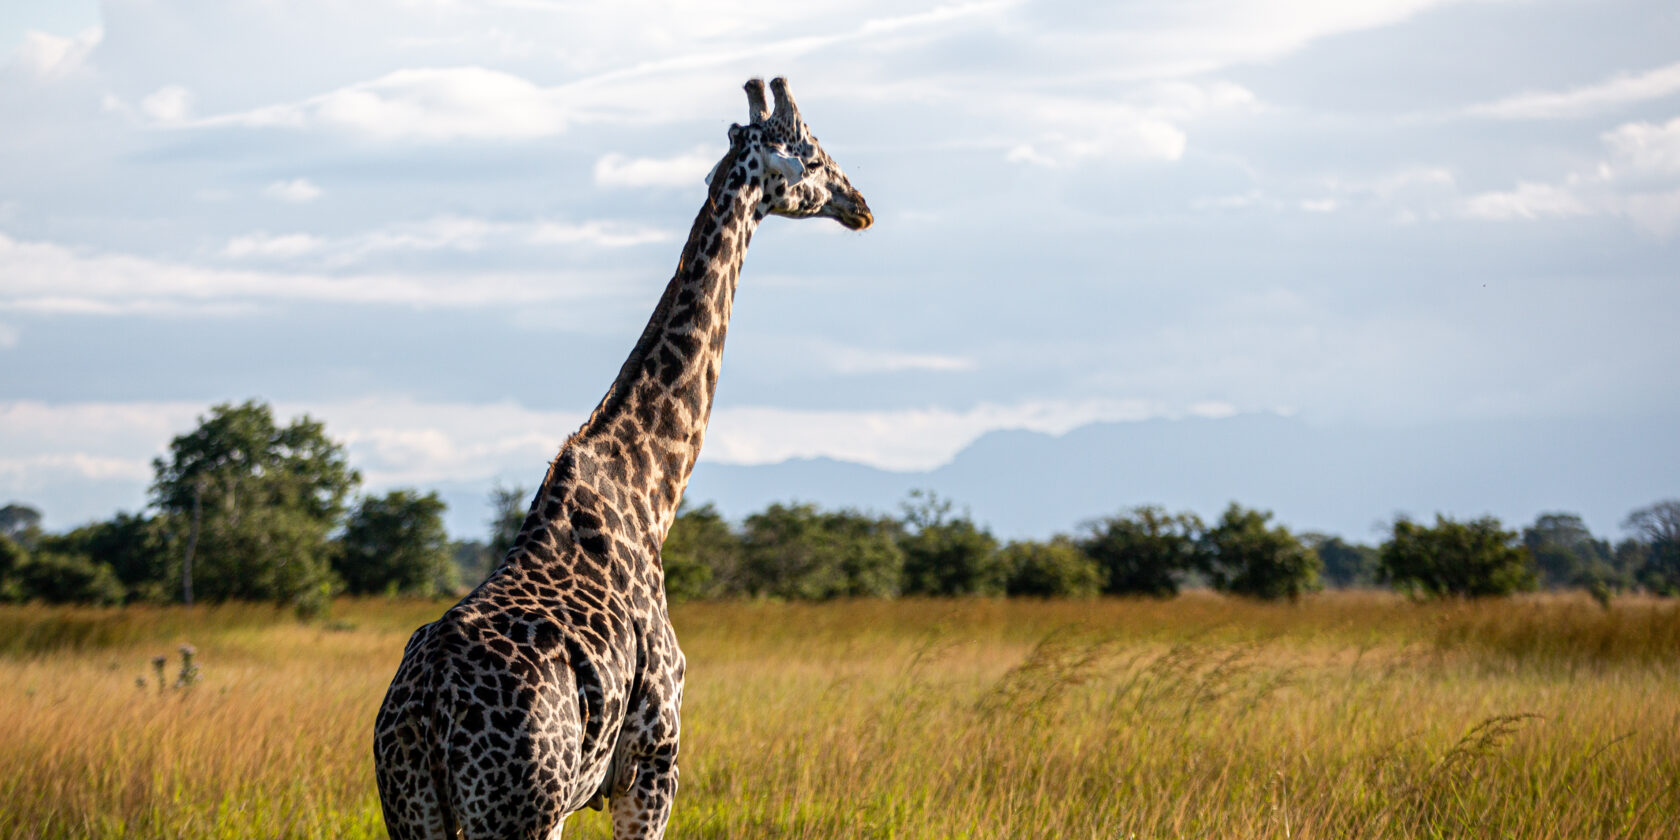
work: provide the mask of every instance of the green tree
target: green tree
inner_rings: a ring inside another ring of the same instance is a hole
[[[667,596],[673,602],[744,594],[745,586],[741,541],[718,511],[709,503],[696,508],[683,507],[675,518],[661,550],[661,559]]]
[[[24,600],[23,585],[17,574],[28,561],[28,553],[22,546],[3,534],[0,534],[0,603],[12,603]]]
[[[1680,595],[1680,500],[1665,500],[1631,513],[1623,526],[1634,533],[1635,539],[1642,545],[1639,570],[1637,576],[1640,584],[1653,592],[1666,595]]]
[[[416,491],[396,490],[379,497],[365,496],[350,514],[333,560],[333,568],[352,594],[386,593],[429,597],[454,591],[458,585],[449,542],[442,518],[446,506],[435,492],[422,495]]]
[[[126,590],[109,566],[95,562],[83,555],[48,552],[36,552],[25,559],[13,573],[21,600],[37,600],[57,604],[75,603],[105,605],[122,603]]]
[[[268,405],[254,400],[238,405],[215,405],[194,430],[171,441],[168,457],[154,460],[153,500],[175,538],[192,546],[191,580],[194,592],[203,598],[269,600],[295,605],[301,614],[322,610],[335,585],[329,564],[332,546],[327,536],[343,517],[345,500],[360,478],[349,466],[342,447],[327,437],[323,425],[304,416],[283,427],[276,424]]]
[[[1233,502],[1227,508],[1216,525],[1205,532],[1201,540],[1200,564],[1212,587],[1222,592],[1269,600],[1284,599],[1295,600],[1302,594],[1320,589],[1319,575],[1321,562],[1316,554],[1282,526],[1268,526],[1272,512],[1244,508]]]
[[[1198,536],[1203,527],[1200,519],[1191,513],[1168,514],[1158,506],[1140,506],[1121,515],[1097,521],[1087,526],[1089,534],[1077,544],[1104,572],[1104,593],[1125,595],[1138,594],[1156,597],[1171,597],[1177,594],[1182,581],[1196,562]]]
[[[1024,541],[1011,542],[999,552],[1000,560],[1009,571],[1006,587],[1008,596],[1050,597],[1093,597],[1101,591],[1104,574],[1096,562],[1088,556],[1067,536],[1057,536],[1048,542]]]
[[[23,547],[28,548],[33,546],[37,537],[41,535],[40,523],[42,515],[38,509],[16,502],[0,507],[0,536],[6,537]]]
[[[748,592],[755,595],[816,600],[840,597],[888,597],[898,594],[904,558],[896,540],[900,525],[894,520],[851,511],[823,512],[808,504],[774,504],[744,522],[743,544]]]
[[[179,560],[171,557],[171,544],[163,524],[158,519],[120,511],[112,520],[90,524],[63,534],[41,536],[40,541],[41,550],[86,557],[96,564],[109,567],[126,590],[126,600],[160,602],[172,599],[176,591],[175,584],[179,574]]]
[[[487,544],[478,540],[469,539],[453,541],[449,547],[457,580],[471,588],[482,582],[494,568],[499,558],[493,558]]]
[[[1383,581],[1412,594],[1434,597],[1446,596],[1475,597],[1502,595],[1533,588],[1535,583],[1532,561],[1525,548],[1516,543],[1516,533],[1503,530],[1497,518],[1486,517],[1463,524],[1437,514],[1435,527],[1427,527],[1403,518],[1394,523],[1391,537],[1379,550],[1379,573]]]
[[[978,527],[968,516],[950,517],[951,503],[932,493],[917,490],[903,506],[905,524],[910,530],[898,540],[903,553],[903,594],[940,596],[991,595],[1003,593],[1009,570],[998,554],[998,543],[988,530]]]
[[[1318,555],[1322,564],[1321,579],[1326,586],[1338,588],[1372,587],[1377,581],[1377,548],[1366,545],[1348,543],[1339,536],[1309,533],[1301,536],[1303,543]]]
[[[1568,513],[1542,513],[1531,526],[1522,530],[1522,542],[1532,558],[1541,584],[1550,587],[1605,587],[1612,590],[1623,588],[1626,584],[1616,572],[1612,549],[1607,542],[1594,538],[1579,515]]]
[[[512,548],[529,512],[533,499],[533,492],[519,485],[505,486],[498,483],[492,488],[489,499],[492,509],[488,547],[491,565],[486,574],[500,564]]]

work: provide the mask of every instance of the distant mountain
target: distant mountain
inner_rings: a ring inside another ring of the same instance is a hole
[[[804,459],[757,467],[700,463],[687,494],[692,503],[711,501],[730,518],[740,518],[777,501],[795,500],[892,512],[913,488],[928,488],[950,498],[1003,537],[1041,537],[1074,530],[1084,521],[1148,502],[1213,518],[1231,501],[1274,511],[1279,521],[1298,531],[1318,530],[1368,542],[1399,512],[1426,519],[1439,512],[1462,518],[1492,513],[1515,529],[1546,511],[1577,512],[1602,537],[1615,538],[1628,511],[1680,493],[1680,423],[1594,419],[1465,422],[1406,428],[1322,427],[1276,415],[1244,415],[1222,419],[1156,420],[1085,425],[1061,436],[1022,431],[998,431],[979,438],[944,466],[925,472],[895,472],[829,459]]]

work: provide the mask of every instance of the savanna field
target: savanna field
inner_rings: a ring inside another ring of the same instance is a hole
[[[1382,593],[1324,593],[1288,606],[1193,593],[1171,600],[1020,601],[1016,600],[688,603],[673,610],[690,665],[679,793],[670,838],[1000,838],[1385,837],[1666,838],[1680,825],[1680,607],[1671,599],[1619,598],[1606,610],[1584,596],[1534,596],[1476,602],[1418,604]],[[258,606],[123,609],[3,607],[0,621],[0,838],[383,838],[368,742],[373,717],[409,631],[443,611],[445,602],[341,600],[324,622],[298,623],[290,613]],[[604,815],[584,811],[568,821],[566,837],[609,837]],[[197,647],[198,683],[177,689],[181,643]],[[151,659],[168,656],[161,688]]]

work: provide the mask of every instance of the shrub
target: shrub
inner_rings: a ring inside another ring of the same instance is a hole
[[[1432,528],[1404,519],[1395,521],[1391,538],[1379,551],[1379,570],[1383,580],[1408,593],[1432,597],[1447,595],[1470,597],[1501,595],[1534,588],[1535,576],[1528,551],[1515,543],[1516,534],[1502,529],[1497,519],[1489,516],[1463,524],[1438,515]]]
[[[1223,514],[1218,524],[1204,534],[1201,543],[1200,564],[1211,586],[1219,591],[1269,600],[1298,598],[1301,594],[1322,588],[1318,576],[1321,564],[1317,555],[1282,526],[1268,527],[1271,512],[1243,508],[1233,502]]]
[[[1088,537],[1078,542],[1078,547],[1098,564],[1104,575],[1103,591],[1109,594],[1140,594],[1158,597],[1170,597],[1177,594],[1181,582],[1195,564],[1198,534],[1203,527],[1199,518],[1190,513],[1168,514],[1158,506],[1142,506],[1122,515],[1090,523]]]
[[[1067,537],[1059,536],[1047,543],[1028,541],[1012,542],[999,553],[1000,562],[1009,571],[1005,590],[1009,596],[1055,597],[1093,597],[1101,591],[1103,575],[1098,565]]]

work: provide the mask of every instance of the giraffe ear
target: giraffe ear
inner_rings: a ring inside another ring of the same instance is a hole
[[[766,167],[781,176],[791,185],[796,184],[803,179],[805,168],[802,162],[798,159],[781,151],[769,150],[766,160]]]

